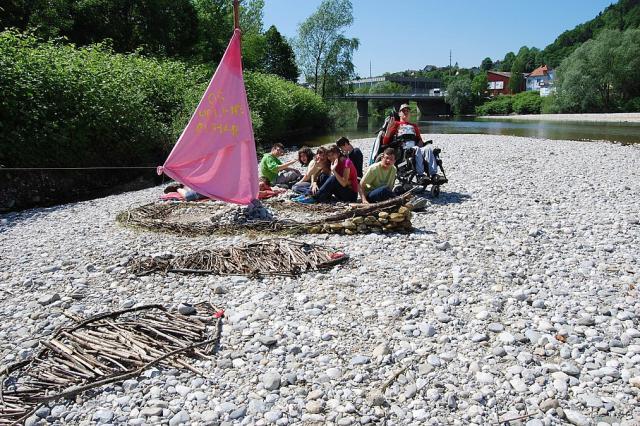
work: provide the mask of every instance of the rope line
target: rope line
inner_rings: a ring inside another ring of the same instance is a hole
[[[0,167],[0,171],[34,171],[57,170],[124,170],[143,169],[156,170],[157,166],[98,166],[94,167],[47,167],[43,168],[29,167],[20,168],[8,167]]]

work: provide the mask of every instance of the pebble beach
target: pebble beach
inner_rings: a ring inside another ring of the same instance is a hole
[[[190,252],[253,241],[250,236],[187,237],[132,229],[116,224],[115,215],[128,208],[156,201],[163,188],[153,188],[77,203],[0,215],[0,365],[30,358],[38,349],[38,340],[69,321],[62,311],[84,316],[150,303],[172,306],[206,300],[226,310],[219,353],[211,360],[192,362],[205,376],[185,370],[152,367],[141,376],[41,408],[26,424],[133,425],[375,425],[640,425],[640,145],[535,139],[506,136],[423,134],[440,148],[449,183],[412,219],[414,234],[306,235],[298,239],[344,251],[351,260],[327,272],[305,274],[297,278],[254,278],[157,274],[140,277],[130,274],[124,266],[132,256]],[[354,141],[368,159],[373,139]]]

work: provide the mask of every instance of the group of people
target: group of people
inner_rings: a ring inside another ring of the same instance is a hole
[[[274,185],[292,185],[291,189],[300,194],[294,201],[306,204],[329,201],[334,198],[343,202],[355,202],[359,195],[363,203],[372,203],[384,201],[394,196],[393,190],[397,172],[395,165],[396,151],[389,146],[394,139],[400,137],[409,140],[414,139],[416,154],[416,171],[419,177],[437,175],[437,161],[431,149],[423,143],[418,126],[408,121],[411,111],[408,104],[403,104],[399,111],[400,120],[393,123],[388,130],[383,140],[383,146],[387,146],[383,151],[380,161],[371,165],[363,176],[363,155],[360,149],[352,146],[348,138],[342,137],[333,145],[328,148],[319,147],[314,154],[310,148],[304,147],[299,150],[297,158],[284,163],[278,158],[284,155],[284,146],[279,143],[273,145],[271,151],[263,156],[259,166],[261,181]],[[307,169],[304,174],[292,167],[297,162]]]
[[[360,149],[353,147],[348,139],[343,137],[338,140],[334,145],[328,148],[322,147],[318,148],[314,154],[310,148],[304,147],[299,150],[297,158],[284,163],[279,159],[284,153],[284,147],[279,143],[272,146],[271,151],[263,156],[259,166],[261,179],[267,179],[271,184],[280,185],[292,184],[291,189],[301,195],[294,200],[305,203],[329,201],[333,196],[340,201],[351,202],[356,201],[359,191],[359,180],[362,176],[363,162],[363,155]],[[306,169],[304,175],[292,167],[297,162]]]

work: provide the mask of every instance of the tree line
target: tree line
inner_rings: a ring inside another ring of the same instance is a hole
[[[96,43],[106,44],[116,53],[137,53],[148,56],[178,59],[197,64],[213,62],[222,56],[233,29],[233,8],[230,0],[8,0],[0,8],[0,29],[14,28],[45,40],[62,39],[79,46],[86,46]],[[352,58],[359,45],[358,38],[348,38],[344,33],[353,22],[353,8],[350,0],[323,0],[316,11],[299,25],[297,36],[290,40],[283,37],[274,25],[263,32],[263,18],[264,0],[241,0],[240,21],[243,32],[243,60],[245,69],[277,75],[294,83],[302,76],[312,90],[324,97],[345,93],[344,82],[355,77]]]
[[[211,63],[221,57],[231,35],[233,27],[233,17],[232,2],[228,0],[80,0],[8,0],[0,9],[0,29],[13,28],[30,33],[44,40],[63,38],[79,46],[86,46],[96,43],[106,43],[117,53],[137,52],[149,56],[179,59],[194,63]],[[243,56],[245,69],[278,75],[290,81],[296,81],[299,75],[293,51],[290,45],[274,26],[264,32],[262,19],[264,0],[243,0],[240,19],[243,32]]]
[[[226,47],[233,30],[233,9],[231,0],[6,0],[0,7],[0,165],[15,167],[125,165],[157,164],[171,147],[188,121]],[[263,0],[242,0],[241,7],[242,45],[246,87],[256,141],[263,144],[285,140],[292,130],[320,131],[332,124],[331,106],[322,99],[342,90],[342,81],[353,76],[352,55],[358,45],[358,40],[343,35],[353,20],[351,2],[347,0],[324,0],[316,12],[301,24],[297,38],[286,40],[273,25],[263,32]],[[301,87],[298,82],[301,73],[312,89]]]
[[[622,31],[607,28],[602,30],[593,38],[582,43],[573,50],[555,69],[555,94],[543,100],[535,100],[532,95],[521,99],[528,99],[528,104],[524,110],[509,109],[509,101],[502,99],[495,99],[486,106],[476,109],[479,114],[496,113],[541,113],[618,112],[640,112],[640,28],[630,28]],[[472,112],[473,108],[483,105],[487,99],[486,92],[486,69],[473,78],[457,77],[448,87],[448,98],[457,113]],[[538,52],[531,56],[531,49],[522,48],[515,58],[511,69],[510,90],[516,95],[523,85],[524,74],[541,65],[535,58]],[[488,66],[489,59],[482,62]]]

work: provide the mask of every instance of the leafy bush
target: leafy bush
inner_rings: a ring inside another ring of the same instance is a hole
[[[557,114],[560,112],[558,107],[557,105],[556,96],[553,94],[549,95],[549,96],[542,98],[541,113],[544,114]]]
[[[543,98],[535,91],[530,91],[512,95],[500,95],[492,100],[480,106],[476,107],[476,115],[507,115],[511,113],[522,114],[540,114],[542,108]]]
[[[107,47],[101,45],[80,49],[67,45],[58,45],[52,42],[40,44],[33,37],[4,31],[0,36],[0,162],[8,166],[75,166],[156,164],[162,151],[173,141],[172,120],[184,101],[184,94],[193,89],[195,76],[182,64],[169,61],[162,62],[133,55],[113,55]]]
[[[640,97],[635,97],[637,98],[632,99],[625,103],[624,108],[625,112],[640,112]]]
[[[542,100],[538,91],[526,91],[513,96],[512,110],[517,114],[540,114],[541,110]]]
[[[259,128],[254,120],[254,131],[257,140],[263,143],[276,141],[288,135],[292,129],[321,129],[329,125],[328,108],[320,96],[308,90],[274,75],[255,72],[245,72],[245,80],[248,100],[252,113],[262,123]]]
[[[509,115],[512,111],[513,96],[505,95],[500,95],[492,100],[480,106],[476,107],[476,115]]]
[[[79,49],[73,46],[52,42],[40,43],[34,37],[7,31],[0,34],[0,165],[21,167],[123,165],[158,165],[179,136],[204,92],[213,70],[203,66],[188,66],[183,62],[145,58],[137,54],[115,54],[105,45],[96,45]],[[249,72],[246,79],[249,101],[257,139],[266,142],[281,138],[289,129],[304,126],[322,126],[327,124],[327,108],[319,97],[307,90],[276,77]]]

